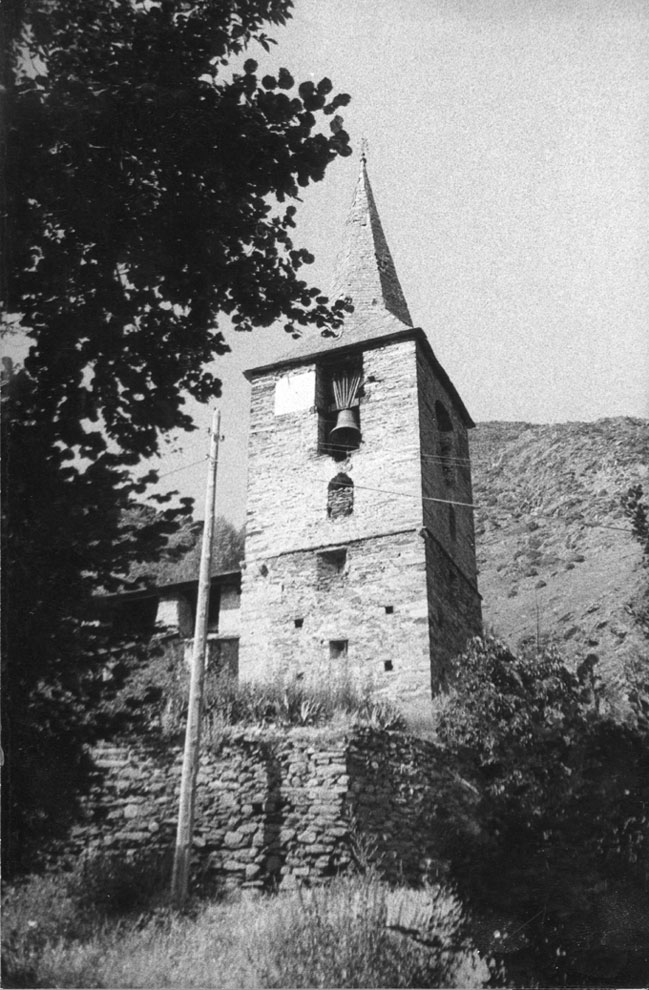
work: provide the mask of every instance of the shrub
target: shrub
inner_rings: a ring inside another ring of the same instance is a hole
[[[39,986],[41,960],[48,947],[60,940],[74,937],[75,933],[82,934],[88,923],[88,916],[84,916],[62,882],[51,875],[32,877],[5,890],[2,899],[3,924],[2,929],[2,986],[26,987]]]
[[[490,638],[476,640],[456,664],[455,684],[439,714],[439,734],[458,772],[474,786],[481,797],[473,809],[473,821],[456,821],[451,833],[457,838],[450,851],[463,895],[473,906],[511,921],[510,928],[522,930],[540,979],[553,985],[566,979],[578,986],[593,979],[593,968],[605,966],[600,955],[596,964],[588,960],[595,950],[606,955],[606,966],[623,966],[626,980],[647,979],[649,966],[642,930],[649,922],[644,886],[649,880],[649,738],[640,721],[620,723],[602,710],[594,658],[586,659],[575,672],[567,668],[559,654],[551,648],[514,656],[502,643]],[[630,918],[627,928],[612,922],[613,916]]]
[[[272,923],[265,931],[264,959],[260,971],[262,985],[268,987],[480,987],[489,979],[489,969],[462,934],[464,918],[460,904],[453,895],[438,888],[419,890],[393,889],[371,877],[340,878],[328,887],[298,892],[291,898],[279,904]]]

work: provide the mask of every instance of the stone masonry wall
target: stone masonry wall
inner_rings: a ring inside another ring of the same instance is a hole
[[[446,554],[442,546],[433,537],[428,537],[426,543],[428,586],[428,607],[430,619],[431,663],[433,674],[432,686],[434,694],[447,686],[451,660],[465,649],[469,637],[480,635],[482,631],[480,599],[474,584],[470,583],[451,557]]]
[[[277,885],[284,888],[324,879],[348,868],[360,849],[368,848],[387,876],[416,879],[426,872],[443,873],[439,852],[444,827],[436,813],[441,787],[450,781],[440,752],[433,744],[401,734],[364,728],[352,730],[293,730],[283,733],[247,731],[234,732],[218,751],[204,751],[199,772],[192,874],[216,885],[261,887]],[[95,758],[100,770],[84,819],[72,832],[68,852],[72,854],[118,853],[123,856],[169,851],[174,847],[181,760],[181,747],[137,743],[98,748]]]
[[[422,510],[418,496],[421,486],[415,342],[407,340],[368,350],[363,355],[364,394],[360,406],[363,445],[342,463],[318,451],[318,420],[314,396],[311,408],[275,416],[275,384],[292,372],[279,369],[259,375],[252,383],[246,542],[246,561],[250,565],[282,553],[343,543],[371,536],[382,535],[422,525]],[[327,517],[327,486],[341,469],[350,476],[354,484],[354,514],[334,519]],[[305,371],[316,367],[313,361],[298,370]],[[246,591],[244,582],[242,607],[245,612]]]
[[[360,406],[363,445],[342,462],[318,452],[318,418],[315,407],[275,416],[275,386],[289,372],[277,370],[263,374],[253,382],[251,419],[246,562],[242,583],[239,673],[242,680],[258,680],[277,675],[333,673],[360,676],[395,697],[429,691],[430,675],[424,544],[418,534],[422,524],[416,357],[416,342],[408,340],[367,350],[363,355],[364,392]],[[354,481],[353,513],[331,519],[327,513],[327,484],[342,470]],[[333,547],[347,547],[348,558],[342,573],[329,581],[316,553]],[[329,642],[348,640],[348,655],[331,669]]]
[[[342,462],[318,452],[318,416],[303,388],[315,389],[314,362],[299,367],[303,379],[289,377],[297,372],[278,369],[263,372],[253,381],[250,444],[246,562],[242,583],[239,673],[242,680],[264,680],[270,677],[351,675],[399,701],[413,725],[430,716],[425,703],[445,679],[447,663],[481,627],[481,607],[477,586],[469,452],[466,427],[444,385],[440,382],[420,341],[404,340],[369,349],[363,352],[363,393],[360,406],[362,445]],[[353,513],[332,518],[327,514],[327,487],[340,470],[353,482]],[[347,549],[347,559],[339,575],[327,576],[322,554],[337,547]],[[442,437],[435,403],[443,402],[453,428]],[[300,387],[299,401],[275,403],[277,383],[287,395]],[[335,642],[346,643],[342,657],[333,655]]]
[[[419,384],[419,422],[422,464],[422,493],[426,499],[439,499],[443,501],[424,501],[423,516],[425,525],[472,583],[476,584],[475,534],[472,509],[460,505],[453,506],[455,518],[455,535],[451,533],[449,506],[446,500],[472,504],[472,491],[467,430],[442,383],[438,380],[421,345],[418,349],[417,361]],[[435,409],[435,401],[440,401],[447,410],[453,425],[451,450],[449,456],[449,471],[445,473],[440,459],[439,444],[440,436]]]
[[[432,684],[433,693],[446,683],[450,659],[463,650],[469,637],[480,634],[482,626],[481,599],[478,591],[473,510],[467,506],[473,502],[467,429],[443,385],[437,378],[421,346],[418,351],[418,369],[420,408],[419,413],[422,465],[423,512],[426,531],[426,549]],[[446,471],[440,457],[440,432],[435,409],[436,400],[443,404],[452,422],[452,442]],[[468,504],[449,506],[452,501]]]
[[[425,545],[417,530],[348,543],[345,561],[340,573],[315,551],[305,550],[267,559],[263,572],[256,570],[246,575],[247,610],[243,626],[247,649],[245,669],[240,668],[242,677],[258,680],[299,677],[323,683],[350,680],[398,700],[405,710],[411,698],[429,697],[430,671]],[[330,657],[331,641],[347,641],[347,655]]]

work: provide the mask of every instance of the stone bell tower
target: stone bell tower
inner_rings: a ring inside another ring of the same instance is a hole
[[[246,552],[241,604],[240,676],[242,680],[353,678],[411,708],[425,704],[444,682],[449,661],[481,627],[480,597],[477,589],[471,480],[467,431],[474,423],[421,328],[414,328],[378,214],[363,156],[332,295],[350,296],[355,308],[336,337],[304,336],[280,361],[245,372],[252,385]]]

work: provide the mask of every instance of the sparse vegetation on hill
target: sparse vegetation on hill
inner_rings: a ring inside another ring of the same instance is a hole
[[[614,695],[628,665],[647,655],[647,642],[635,616],[647,582],[641,563],[641,551],[620,500],[626,491],[649,477],[649,420],[618,418],[593,422],[546,425],[495,422],[480,424],[471,437],[479,580],[485,623],[515,648],[526,642],[557,642],[565,656],[575,662],[593,652],[600,660],[599,672]]]

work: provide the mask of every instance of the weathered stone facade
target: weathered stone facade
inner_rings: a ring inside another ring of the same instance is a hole
[[[246,566],[242,582],[240,673],[243,679],[259,680],[280,675],[330,676],[344,674],[365,680],[408,707],[440,686],[445,662],[480,628],[480,602],[476,585],[471,488],[466,427],[435,371],[416,330],[407,337],[362,350],[364,388],[359,402],[362,444],[341,461],[319,450],[316,400],[307,408],[275,416],[275,390],[295,369],[274,368],[253,376],[250,445]],[[353,483],[353,511],[347,515],[328,512],[328,486],[341,470]],[[435,401],[448,407],[454,427],[447,467],[440,455]],[[300,364],[299,373],[313,373],[316,361]],[[343,654],[333,652],[331,643],[347,643]],[[452,534],[449,510],[454,513]]]
[[[473,500],[467,425],[459,412],[452,393],[436,372],[424,348],[420,345],[417,356],[420,437],[422,466],[423,516],[425,531],[428,608],[433,690],[445,685],[449,660],[464,648],[468,636],[477,635],[482,631],[481,600],[477,586]],[[440,430],[440,414],[447,417],[451,430]]]
[[[416,692],[430,677],[424,542],[418,534],[423,522],[421,504],[413,494],[421,489],[421,465],[417,435],[417,392],[414,340],[368,351],[363,355],[366,389],[360,404],[364,446],[342,462],[342,469],[353,482],[353,512],[332,517],[327,511],[329,482],[339,473],[341,463],[318,451],[318,414],[314,405],[304,411],[273,417],[273,397],[283,372],[272,372],[253,381],[246,557],[242,586],[240,673],[245,680],[294,675],[349,674],[367,679],[391,693]],[[330,658],[330,642],[347,641],[346,657]],[[326,556],[337,547],[346,551],[344,560]]]
[[[329,729],[233,732],[216,751],[203,746],[198,782],[192,870],[195,876],[215,885],[292,887],[298,883],[318,881],[348,868],[360,849],[369,850],[387,877],[417,880],[425,874],[439,876],[445,871],[439,853],[444,841],[446,825],[436,814],[442,789],[456,787],[444,765],[443,754],[433,744],[399,733],[362,728]],[[180,746],[137,742],[98,749],[95,756],[101,772],[85,810],[85,819],[74,828],[66,847],[72,856],[118,853],[121,857],[169,852],[174,847],[182,755]],[[459,799],[471,799],[465,787]]]

